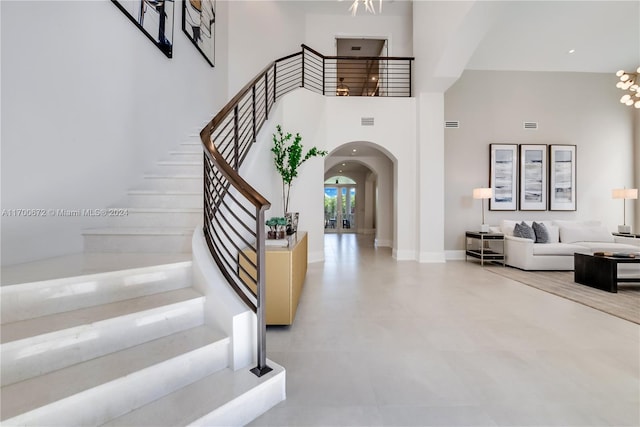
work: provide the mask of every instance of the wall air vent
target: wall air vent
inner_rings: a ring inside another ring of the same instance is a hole
[[[374,118],[372,117],[362,117],[361,120],[361,125],[364,126],[374,126]]]
[[[456,129],[460,127],[460,125],[459,121],[445,121],[444,126],[446,128]]]
[[[538,128],[538,122],[525,122],[523,123],[524,129],[534,130],[537,130]]]
[[[351,49],[353,51],[359,51],[361,50],[361,46],[352,46]]]

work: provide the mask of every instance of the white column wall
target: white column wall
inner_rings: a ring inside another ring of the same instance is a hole
[[[421,93],[418,97],[418,106],[417,115],[421,119],[418,130],[418,154],[417,158],[419,175],[416,198],[419,202],[418,228],[419,232],[419,244],[418,249],[420,262],[444,262],[444,235],[445,213],[443,201],[445,197],[444,190],[444,127],[444,95],[440,93]]]
[[[634,158],[633,168],[634,178],[634,188],[640,189],[640,109],[637,109],[633,112],[634,116],[633,120],[634,132],[634,144],[633,148]],[[633,213],[630,218],[634,218],[634,222],[632,225],[633,232],[637,234],[640,233],[640,199],[631,202]]]

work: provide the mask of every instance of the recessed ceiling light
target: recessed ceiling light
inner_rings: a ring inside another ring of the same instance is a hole
[[[351,151],[353,152],[356,152],[357,150],[355,148]]]
[[[571,54],[575,53],[575,49],[571,49],[567,52],[570,54]]]
[[[343,163],[342,162],[342,166],[345,166],[347,164]]]
[[[340,170],[339,169],[339,173],[342,173],[344,171]]]

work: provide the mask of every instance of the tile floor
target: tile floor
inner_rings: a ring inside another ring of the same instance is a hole
[[[426,264],[393,261],[389,248],[374,249],[370,238],[347,234],[333,234],[325,236],[325,263],[310,264],[295,322],[291,327],[268,327],[268,357],[287,368],[287,399],[249,425],[255,426],[640,426],[640,326],[490,273],[474,262],[455,261],[444,264]]]
[[[330,234],[325,237],[326,262],[310,264],[294,326],[268,328],[268,357],[287,367],[287,400],[253,422],[253,426],[640,426],[640,326],[490,273],[475,262],[456,261],[438,265],[393,261],[389,248],[374,249],[371,237],[348,234]],[[66,256],[2,269],[2,284],[127,268],[183,260],[169,256]]]

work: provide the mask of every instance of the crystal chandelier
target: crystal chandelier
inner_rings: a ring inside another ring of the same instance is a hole
[[[620,70],[615,74],[621,79],[616,85],[616,87],[626,92],[620,99],[620,102],[629,106],[633,106],[638,109],[640,109],[640,88],[638,78],[640,75],[640,67],[638,67],[635,73],[628,73],[623,70]]]
[[[373,0],[353,0],[352,4],[349,10],[354,17],[357,13],[358,8],[361,2],[364,6],[366,11],[371,13],[376,14],[375,6],[374,5]],[[382,0],[379,1],[378,13],[382,11]]]

